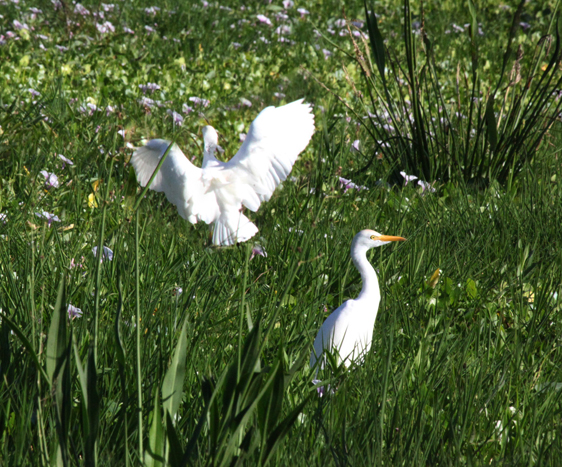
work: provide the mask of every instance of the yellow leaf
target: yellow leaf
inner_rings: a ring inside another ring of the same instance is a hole
[[[70,225],[62,227],[57,230],[61,231],[66,231],[70,230],[74,228],[74,224],[70,224]]]
[[[433,288],[437,285],[440,273],[440,269],[438,267],[434,272],[430,278],[426,283],[429,287]]]
[[[29,55],[24,55],[19,61],[19,65],[23,67],[28,66],[30,61],[30,59]]]
[[[88,206],[91,208],[97,208],[98,206],[98,205],[95,198],[95,194],[93,193],[91,193],[88,197]]]
[[[19,32],[20,37],[25,40],[29,40],[30,38],[30,34],[28,30],[26,29],[21,29]]]
[[[65,64],[61,66],[61,73],[64,75],[68,75],[72,73],[72,66],[69,64]]]
[[[26,223],[28,226],[29,227],[33,229],[33,230],[37,230],[38,228],[38,226],[34,224],[29,221],[26,221]]]
[[[94,191],[94,192],[98,192],[97,191],[102,180],[100,178],[92,183],[92,187]]]

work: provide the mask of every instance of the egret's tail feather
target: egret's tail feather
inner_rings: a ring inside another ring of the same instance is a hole
[[[213,238],[213,244],[225,246],[235,244],[235,243],[247,241],[257,233],[258,229],[246,216],[241,213],[237,213],[235,216],[229,215],[223,213],[214,223]]]

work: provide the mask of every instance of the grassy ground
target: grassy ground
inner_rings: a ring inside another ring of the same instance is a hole
[[[120,2],[108,5],[37,2],[0,2],[0,377],[0,464],[5,465],[140,465],[233,465],[237,461],[249,465],[558,465],[562,450],[562,314],[562,225],[559,122],[555,122],[531,164],[527,164],[508,187],[492,181],[486,189],[435,180],[435,193],[414,184],[389,184],[395,163],[384,159],[361,173],[371,156],[353,150],[352,141],[369,146],[369,136],[337,97],[354,107],[351,80],[360,86],[360,74],[345,54],[354,50],[342,24],[341,2],[264,3],[162,2]],[[153,137],[172,137],[199,163],[202,155],[200,128],[208,122],[217,128],[228,157],[236,151],[240,138],[261,108],[302,98],[314,104],[317,128],[314,138],[274,197],[251,217],[261,231],[253,242],[228,248],[210,248],[208,226],[185,223],[161,194],[149,193],[133,211],[140,193],[128,162],[134,148]],[[369,257],[378,272],[383,296],[374,332],[373,346],[363,366],[350,371],[333,367],[321,377],[331,390],[319,398],[307,362],[316,332],[329,312],[360,291],[360,279],[348,256],[351,239],[363,227],[408,238],[407,242],[378,249]],[[429,2],[425,17],[449,99],[455,99],[458,76],[470,67],[470,46],[464,24],[471,22],[467,8],[454,2]],[[494,82],[516,5],[476,4],[483,35],[478,36],[482,79]],[[554,5],[529,4],[514,39],[530,54],[547,29]],[[401,2],[377,3],[381,31],[400,53]],[[337,177],[351,178],[370,190],[343,192]],[[350,20],[365,20],[362,5],[349,2],[345,11]],[[98,263],[91,249],[105,246],[114,253]],[[249,258],[255,244],[264,248],[268,255]],[[81,309],[81,316],[68,316],[68,304]],[[438,282],[428,281],[438,268]],[[47,180],[41,170],[57,175]],[[63,164],[60,153],[74,163]],[[159,89],[142,89],[153,82]]]

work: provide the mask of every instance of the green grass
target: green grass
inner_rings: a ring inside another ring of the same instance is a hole
[[[554,122],[532,162],[524,165],[509,187],[492,180],[485,189],[456,180],[435,183],[436,193],[423,192],[417,184],[392,184],[395,165],[384,159],[361,172],[371,155],[351,150],[353,140],[368,141],[369,135],[322,83],[352,107],[358,103],[341,67],[359,84],[359,72],[343,52],[353,53],[352,41],[338,34],[339,2],[302,2],[288,10],[292,44],[277,42],[275,16],[282,4],[228,3],[234,11],[162,1],[155,15],[144,11],[152,3],[120,2],[103,20],[92,18],[97,4],[84,2],[91,14],[82,18],[67,1],[63,10],[24,0],[0,5],[0,34],[15,33],[0,49],[0,214],[0,335],[0,465],[140,465],[220,465],[518,465],[557,466],[562,452],[562,225],[559,122]],[[233,154],[253,118],[265,105],[286,103],[302,96],[315,105],[317,132],[288,179],[252,218],[261,231],[252,242],[227,248],[210,248],[208,226],[187,224],[161,194],[149,192],[133,212],[141,192],[128,163],[133,147],[152,137],[174,137],[189,156],[201,161],[200,129],[207,121],[218,129],[228,156]],[[314,336],[329,311],[360,292],[360,279],[348,256],[353,234],[365,227],[409,240],[375,250],[369,257],[379,274],[382,297],[371,350],[363,365],[350,371],[331,367],[320,376],[331,389],[319,398],[308,362]],[[444,31],[471,21],[468,9],[452,1],[424,5],[445,92],[452,98],[458,69],[470,69],[469,35]],[[511,23],[510,13],[494,2],[476,6],[485,35],[478,38],[482,78],[495,82]],[[531,24],[529,31],[518,30],[514,40],[530,52],[550,22],[546,9],[528,4],[521,19]],[[399,39],[402,3],[389,1],[376,6],[384,37]],[[192,96],[210,99],[210,105],[185,114],[182,126],[174,126],[167,109],[179,112]],[[162,89],[144,95],[165,104],[149,109],[138,102],[143,96],[138,84],[157,83]],[[114,259],[97,262],[92,252],[93,247],[110,247]],[[46,190],[41,170],[56,173],[61,186]],[[370,189],[342,192],[339,175]],[[345,6],[349,19],[365,19],[361,3]],[[113,22],[116,33],[99,34],[94,23]],[[67,320],[68,303],[82,309],[83,316]],[[61,221],[49,224],[34,213],[55,213]],[[249,259],[253,244],[260,244],[268,254]],[[259,13],[267,15],[275,26],[254,24]],[[438,268],[441,274],[434,288],[427,281]],[[88,102],[105,110],[80,112]],[[36,30],[15,30],[14,19]],[[33,5],[44,10],[33,19],[28,9]],[[75,162],[63,168],[58,153]],[[302,18],[295,8],[304,6],[310,13]],[[240,98],[250,99],[252,108],[240,106]],[[123,24],[136,31],[134,35],[123,32]],[[334,52],[326,60],[322,48]],[[157,30],[147,35],[145,24]]]

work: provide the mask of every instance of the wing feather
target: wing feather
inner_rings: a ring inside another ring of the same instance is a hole
[[[238,152],[224,167],[233,171],[252,187],[261,201],[269,200],[276,187],[287,178],[298,156],[307,146],[314,132],[314,117],[312,113],[310,104],[305,104],[302,99],[277,108],[272,106],[264,109],[252,123],[245,140]]]
[[[215,199],[205,195],[204,185],[202,181],[202,170],[191,163],[175,143],[174,144],[160,170],[156,175],[150,187],[154,191],[163,192],[171,203],[177,206],[179,215],[195,224],[205,213],[205,217],[214,219],[213,206],[218,210]],[[156,139],[148,142],[145,146],[140,148],[133,154],[131,161],[141,186],[145,187],[170,143],[161,139]]]

